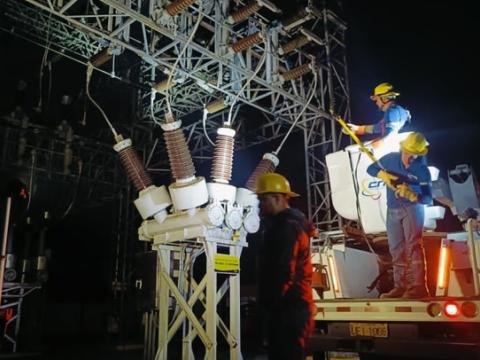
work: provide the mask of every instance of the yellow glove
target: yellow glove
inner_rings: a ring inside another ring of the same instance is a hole
[[[407,184],[403,183],[396,187],[395,194],[396,198],[397,197],[405,198],[412,202],[417,202],[418,200],[418,194],[413,191]]]
[[[380,170],[377,174],[377,177],[381,179],[386,185],[387,186],[393,190],[396,190],[395,186],[391,182],[398,179],[398,176],[393,175],[389,173],[384,170]]]
[[[358,130],[360,127],[360,126],[350,123],[346,123],[346,126],[355,134],[356,134]],[[344,134],[348,134],[348,132],[343,128],[342,127],[342,131]]]
[[[366,132],[366,126],[364,125],[357,125],[350,123],[346,123],[346,125],[354,134],[359,135],[364,135]],[[342,127],[342,131],[344,134],[348,134],[348,132],[343,128]]]

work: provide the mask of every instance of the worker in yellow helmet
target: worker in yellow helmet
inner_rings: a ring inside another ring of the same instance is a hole
[[[306,342],[313,329],[313,313],[314,307],[311,288],[312,268],[310,256],[310,238],[314,233],[313,227],[300,210],[290,208],[289,199],[299,195],[291,191],[289,181],[278,173],[264,173],[257,180],[256,192],[260,202],[260,208],[264,232],[263,241],[259,255],[259,301],[262,313],[266,315],[267,323],[268,354],[270,359],[304,359],[303,354]]]
[[[377,105],[378,109],[384,113],[383,118],[378,123],[371,125],[357,125],[349,123],[346,125],[357,135],[375,134],[382,137],[394,132],[398,133],[398,132],[411,118],[409,111],[397,104],[396,99],[400,94],[394,88],[392,84],[384,82],[376,86],[373,93],[370,98]]]
[[[387,231],[389,248],[393,263],[394,287],[391,291],[380,296],[382,298],[420,298],[428,296],[428,290],[426,286],[424,249],[422,239],[424,219],[424,205],[432,203],[431,176],[426,164],[425,156],[428,151],[428,142],[421,133],[415,132],[408,135],[406,139],[400,142],[400,152],[392,152],[379,159],[378,163],[371,164],[367,170],[370,175],[382,179],[387,186]]]

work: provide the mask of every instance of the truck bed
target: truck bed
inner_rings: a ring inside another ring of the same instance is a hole
[[[397,321],[402,322],[410,321],[415,322],[469,322],[480,323],[480,297],[471,298],[441,297],[431,297],[431,298],[408,300],[410,299],[345,299],[319,300],[315,301],[316,311],[315,320],[324,321],[382,321],[393,322]],[[446,305],[457,305],[458,309],[458,314],[448,316],[445,312]],[[466,308],[466,312],[461,310]]]

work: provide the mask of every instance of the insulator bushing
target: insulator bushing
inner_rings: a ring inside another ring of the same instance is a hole
[[[228,19],[226,20],[231,24],[235,24],[242,21],[246,19],[251,15],[258,11],[262,6],[255,1],[253,1],[235,12],[229,15]]]
[[[145,189],[153,184],[153,182],[149,175],[146,171],[144,166],[139,157],[135,149],[131,145],[131,141],[130,145],[118,150],[119,157],[122,164],[130,180],[138,192]]]
[[[256,191],[257,181],[258,177],[263,174],[270,172],[274,172],[278,163],[278,159],[272,154],[267,154],[271,156],[268,156],[266,154],[259,163],[247,181],[246,185],[245,187],[250,190],[254,192]]]
[[[177,15],[183,11],[188,7],[193,4],[196,0],[176,0],[178,1],[174,1],[165,7],[165,9],[170,16],[174,16]]]
[[[211,114],[222,110],[226,108],[227,106],[224,99],[222,98],[223,99],[218,99],[211,102],[212,103],[207,104],[206,109],[209,114]]]
[[[311,41],[307,38],[308,37],[302,35],[296,38],[282,46],[279,50],[279,55],[283,55],[287,54],[296,49],[299,49]]]
[[[253,34],[243,38],[236,42],[231,45],[231,49],[236,53],[237,53],[251,47],[256,44],[261,43],[259,42],[263,41],[263,37],[260,31]]]
[[[169,83],[168,79],[166,79],[154,85],[153,88],[158,92],[164,92],[168,90],[174,86],[175,84],[175,82],[172,78]]]
[[[178,181],[194,178],[195,170],[189,149],[182,129],[179,128],[174,130],[164,132],[164,137],[167,149],[173,180]]]
[[[235,131],[232,129],[224,128],[220,128],[218,131],[217,136],[214,154],[213,153],[213,158],[211,176],[215,182],[224,183],[228,184],[231,179],[234,145],[234,139]]]
[[[290,70],[280,74],[280,78],[281,77],[283,81],[288,81],[296,79],[310,72],[311,72],[311,67],[310,63],[307,63]]]
[[[112,58],[112,54],[109,53],[109,49],[108,48],[104,48],[103,50],[98,53],[93,55],[90,59],[90,63],[95,67],[99,68],[100,67],[107,62]]]

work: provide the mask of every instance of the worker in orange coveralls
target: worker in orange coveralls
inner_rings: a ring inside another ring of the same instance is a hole
[[[310,256],[310,237],[314,235],[313,226],[299,210],[290,208],[289,199],[299,195],[291,191],[289,182],[282,175],[275,173],[267,173],[261,175],[257,181],[256,193],[259,199],[264,231],[263,244],[260,255],[259,288],[259,302],[266,314],[268,330],[268,353],[269,359],[303,359],[306,343],[313,329],[313,304],[311,283],[312,273],[312,266]]]

